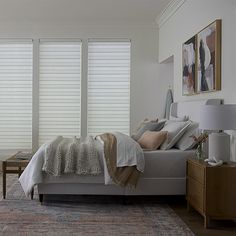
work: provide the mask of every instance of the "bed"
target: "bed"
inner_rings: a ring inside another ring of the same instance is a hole
[[[42,181],[37,185],[41,202],[43,199],[43,195],[48,194],[60,194],[103,195],[184,195],[186,190],[186,159],[191,156],[195,155],[195,150],[182,151],[177,149],[172,149],[166,151],[162,150],[150,151],[144,151],[145,165],[145,169],[139,180],[137,187],[134,189],[127,187],[122,187],[115,185],[104,185],[104,175],[102,174],[98,176],[80,176],[73,174],[68,174],[64,176],[58,177],[51,176],[44,173]],[[206,100],[172,103],[170,113],[173,116],[180,117],[186,115],[192,120],[198,122],[200,117],[199,110],[201,105],[206,104],[211,104],[220,105],[222,101],[221,99],[210,99]]]

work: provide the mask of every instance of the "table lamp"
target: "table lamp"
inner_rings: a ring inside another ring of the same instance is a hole
[[[217,131],[219,132],[213,132],[209,134],[209,158],[214,157],[218,161],[222,160],[224,162],[230,161],[230,135],[226,134],[223,130],[229,130],[236,129],[236,105],[230,104],[225,104],[223,105],[203,105],[200,110],[200,116],[199,129],[204,130]]]

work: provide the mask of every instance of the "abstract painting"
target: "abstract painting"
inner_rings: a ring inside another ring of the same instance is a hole
[[[197,93],[216,91],[221,89],[221,20],[216,20],[197,34],[197,84]]]
[[[182,47],[182,91],[183,95],[191,95],[195,93],[195,89],[196,83],[195,84],[196,78],[195,73],[196,71],[195,67],[196,63],[196,36],[194,36],[183,44]]]

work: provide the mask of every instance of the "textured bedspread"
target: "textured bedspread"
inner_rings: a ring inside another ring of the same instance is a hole
[[[65,138],[61,136],[58,136],[46,146],[45,153],[45,157],[44,164],[42,170],[49,174],[56,176],[59,176],[63,174],[74,173],[80,175],[97,175],[101,173],[101,165],[99,161],[99,153],[97,149],[96,140],[94,140],[92,136],[89,136],[84,139],[80,138]]]
[[[98,137],[98,140],[91,140],[87,142],[87,149],[91,143],[95,144],[99,155],[99,160],[104,160],[104,184],[111,184],[111,178],[113,183],[125,186],[126,185],[136,185],[139,173],[144,171],[144,157],[143,152],[139,145],[132,139],[128,136],[120,133],[116,133]],[[19,180],[26,195],[29,196],[33,188],[36,184],[43,183],[43,170],[54,173],[56,175],[64,171],[64,173],[70,173],[70,171],[74,171],[78,173],[87,173],[89,174],[101,172],[101,169],[96,169],[95,171],[88,167],[88,163],[78,164],[75,166],[68,166],[73,164],[73,159],[78,153],[74,155],[69,154],[67,162],[60,160],[56,160],[57,165],[62,165],[62,167],[54,166],[54,163],[51,163],[50,157],[46,162],[45,159],[52,151],[47,144],[42,145],[32,158],[30,162],[20,177]],[[64,156],[66,153],[62,146],[68,146],[67,141],[66,143],[61,145],[61,152]],[[90,153],[89,156],[94,158],[98,154]],[[97,166],[97,158],[94,165]],[[61,159],[60,155],[56,157]],[[57,156],[53,153],[54,158]],[[60,143],[60,139],[56,141]],[[73,148],[69,149],[73,151]],[[81,160],[85,161],[83,158]]]

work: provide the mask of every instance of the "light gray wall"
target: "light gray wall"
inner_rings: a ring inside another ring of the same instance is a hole
[[[31,38],[35,39],[40,38],[79,38],[83,40],[87,40],[87,38],[128,38],[132,40],[132,47],[131,58],[132,62],[131,67],[131,132],[139,121],[146,117],[151,118],[160,117],[163,113],[164,106],[163,102],[169,83],[168,78],[169,76],[167,72],[165,77],[161,76],[161,71],[167,71],[170,69],[166,66],[158,65],[157,51],[158,45],[158,30],[152,26],[148,27],[130,26],[117,26],[113,27],[109,26],[79,26],[79,22],[74,22],[67,24],[52,22],[30,22],[26,20],[25,22],[0,22],[0,38]]]
[[[186,1],[168,21],[161,26],[159,30],[159,63],[174,55],[174,98],[176,101],[187,100],[192,100],[208,98],[223,98],[226,103],[236,103],[236,91],[235,93],[236,83],[235,69],[236,65],[235,59],[236,51],[236,32],[235,28],[236,22],[236,0],[186,0]],[[210,23],[216,19],[222,19],[222,90],[218,92],[209,93],[191,96],[182,96],[182,43],[190,38]]]
[[[161,104],[165,104],[167,89],[170,88],[174,95],[173,86],[174,70],[173,64],[174,64],[173,60],[169,60],[168,62],[163,63],[159,65],[158,77],[159,79],[160,77],[158,86],[159,98],[158,103],[156,100],[156,106],[163,109],[162,111],[162,115],[164,115],[164,109],[165,107]]]

